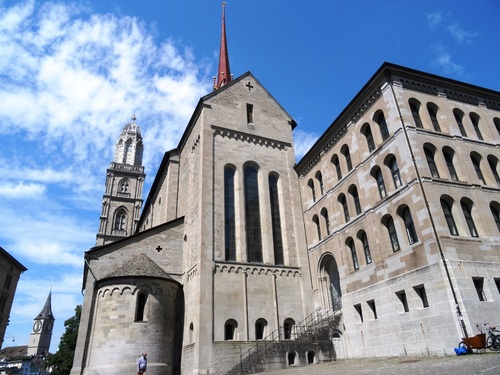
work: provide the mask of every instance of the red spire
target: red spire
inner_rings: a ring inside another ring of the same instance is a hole
[[[214,78],[214,90],[216,90],[230,82],[232,79],[230,71],[229,60],[227,45],[226,37],[225,20],[225,8],[226,4],[224,1],[222,4],[222,32],[221,36],[220,49],[219,63],[217,81],[216,83]]]

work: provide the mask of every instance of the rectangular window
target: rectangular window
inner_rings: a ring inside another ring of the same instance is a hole
[[[500,278],[495,278],[494,281],[498,291],[500,294]]]
[[[377,319],[377,314],[375,302],[374,300],[369,300],[371,301],[367,301],[367,303],[371,310],[373,314],[373,318],[376,319]]]
[[[414,286],[414,289],[417,294],[420,298],[422,303],[422,306],[425,308],[429,307],[428,301],[424,285],[417,285],[419,286]]]
[[[358,320],[359,318],[358,322],[363,322],[363,319],[362,308],[360,304],[356,304],[355,306],[354,304],[354,307],[356,311],[358,314]]]
[[[406,294],[404,290],[402,290],[397,292],[396,293],[396,294],[400,301],[402,305],[404,312],[409,312],[409,308],[407,299]]]
[[[484,293],[484,278],[480,277],[482,278],[476,277],[478,278],[473,278],[473,282],[478,296],[480,301],[486,301],[486,297]]]
[[[247,116],[247,124],[253,124],[253,105],[248,103],[246,104]]]

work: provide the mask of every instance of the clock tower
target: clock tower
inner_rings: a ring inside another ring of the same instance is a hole
[[[53,328],[53,325],[55,320],[51,310],[51,293],[50,291],[42,311],[35,317],[27,352],[27,356],[45,356],[49,351]]]

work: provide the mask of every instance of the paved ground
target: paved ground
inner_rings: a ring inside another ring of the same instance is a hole
[[[320,364],[316,364],[263,373],[266,375],[332,375],[336,374],[349,375],[463,375],[496,375],[500,374],[500,353],[490,352],[482,354],[473,354],[460,356],[438,357],[408,357],[376,359],[358,359],[340,360],[333,362]]]

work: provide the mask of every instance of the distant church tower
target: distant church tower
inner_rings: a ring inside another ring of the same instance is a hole
[[[98,230],[96,245],[103,245],[131,235],[135,232],[142,205],[142,192],[145,176],[142,164],[143,150],[143,143],[140,128],[135,122],[135,114],[131,123],[126,125],[120,135],[116,145],[114,160],[107,169],[105,193],[103,197],[99,231]]]
[[[48,353],[50,346],[54,322],[55,320],[51,310],[51,292],[50,292],[43,308],[34,320],[34,323],[27,351],[27,355],[36,357]]]

